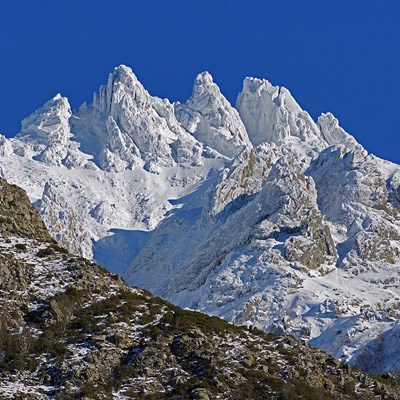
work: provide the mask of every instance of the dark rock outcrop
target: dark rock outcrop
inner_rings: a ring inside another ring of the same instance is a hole
[[[0,177],[0,234],[4,237],[15,236],[39,240],[40,241],[52,241],[52,240],[37,210],[32,206],[28,197],[25,191],[17,186],[10,184],[4,179]]]

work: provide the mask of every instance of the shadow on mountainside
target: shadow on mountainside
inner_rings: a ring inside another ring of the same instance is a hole
[[[123,274],[130,265],[134,258],[146,244],[152,235],[153,231],[128,230],[118,229],[112,229],[108,232],[112,234],[94,242],[93,248],[94,258],[96,262],[102,265],[110,271],[114,273]]]

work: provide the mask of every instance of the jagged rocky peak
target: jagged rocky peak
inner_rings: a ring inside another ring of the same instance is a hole
[[[2,157],[6,157],[10,156],[13,152],[13,148],[10,140],[5,137],[5,136],[0,134],[0,156]]]
[[[72,112],[67,98],[57,94],[40,108],[22,121],[22,129],[18,136],[18,139],[31,140],[41,144],[47,144],[56,142],[66,144],[71,136],[69,122]]]
[[[319,132],[318,128],[307,112],[303,111],[294,99],[288,90],[282,87],[274,86],[265,79],[246,78],[243,83],[243,90],[239,95],[237,100],[236,107],[245,125],[251,141],[255,145],[265,142],[273,142],[278,144],[282,144],[292,137],[298,138],[300,141],[305,142],[317,151],[322,147],[318,140]]]
[[[354,138],[354,137],[347,133],[344,129],[340,127],[338,119],[334,117],[333,113],[327,112],[329,113],[322,113],[318,120],[318,126],[325,141],[330,145],[336,145],[341,144],[352,150],[363,150],[363,148]]]
[[[74,136],[71,132],[71,126],[70,122],[73,114],[67,98],[57,94],[40,108],[22,121],[22,130],[16,137],[17,141],[13,141],[13,151],[20,156],[27,156],[49,165],[64,166],[69,168],[76,167],[87,167],[94,168],[94,164],[89,161],[91,157],[87,154],[81,153],[78,142],[71,140]]]
[[[199,159],[202,152],[201,146],[187,133],[183,129],[176,119],[172,104],[166,99],[151,96],[139,81],[129,67],[121,65],[110,74],[107,85],[101,87],[99,93],[94,95],[93,104],[89,106],[85,105],[81,107],[73,124],[75,134],[81,143],[83,149],[93,154],[95,160],[101,169],[118,172],[141,164],[149,172],[159,173],[163,168],[174,166],[176,163],[188,165],[200,163]]]
[[[246,130],[241,120],[237,111],[230,104],[228,100],[224,97],[219,88],[213,81],[212,77],[208,72],[204,72],[196,76],[191,97],[183,104],[175,103],[175,113],[179,122],[198,140],[208,146],[216,150],[223,155],[231,158],[237,155],[245,148],[251,146]]]
[[[94,93],[93,102],[93,106],[100,109],[104,112],[112,114],[113,112],[113,107],[121,101],[125,94],[129,93],[137,102],[143,101],[149,95],[137,78],[132,69],[124,65],[120,65],[115,68],[113,72],[109,74],[107,85],[100,86],[99,94]]]
[[[258,145],[264,142],[273,142],[280,146],[289,147],[290,151],[294,151],[302,155],[313,156],[328,145],[322,137],[318,128],[308,113],[301,108],[288,90],[284,87],[274,86],[267,80],[247,77],[244,81],[242,90],[237,99],[236,107],[245,126],[250,139],[254,146]]]

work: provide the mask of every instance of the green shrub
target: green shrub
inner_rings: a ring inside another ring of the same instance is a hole
[[[48,247],[43,249],[41,249],[37,252],[37,256],[41,258],[42,258],[56,254],[51,246]]]
[[[62,247],[56,243],[49,246],[49,247],[55,251],[56,252],[64,254],[68,254],[69,253],[67,249]]]
[[[25,252],[27,251],[27,247],[26,244],[22,243],[17,243],[15,246],[16,250],[20,252]]]

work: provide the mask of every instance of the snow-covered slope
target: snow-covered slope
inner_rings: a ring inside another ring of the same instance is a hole
[[[127,66],[118,66],[109,76],[107,84],[96,93],[91,104],[84,104],[76,111],[72,111],[66,98],[58,95],[23,121],[21,132],[13,139],[0,138],[0,174],[26,190],[55,238],[71,250],[96,260],[115,272],[123,273],[128,282],[148,289],[178,304],[221,316],[232,321],[257,325],[264,329],[294,334],[346,361],[376,372],[400,369],[400,349],[390,349],[399,327],[400,284],[399,280],[400,252],[400,167],[368,154],[354,138],[343,130],[332,113],[322,114],[316,123],[298,104],[287,89],[271,85],[266,79],[246,78],[234,109],[207,72],[199,74],[195,80],[191,97],[184,103],[174,103],[150,95]],[[374,363],[365,362],[378,347],[385,353]]]

